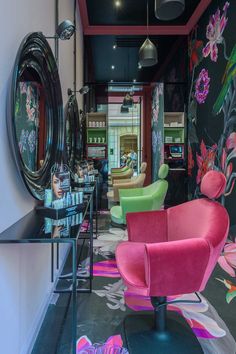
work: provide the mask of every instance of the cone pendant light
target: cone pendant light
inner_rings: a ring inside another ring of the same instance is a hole
[[[158,61],[157,54],[157,49],[156,47],[149,38],[148,35],[148,27],[149,13],[148,0],[147,2],[147,37],[143,44],[142,45],[139,51],[139,62],[142,67],[147,67],[155,65]]]

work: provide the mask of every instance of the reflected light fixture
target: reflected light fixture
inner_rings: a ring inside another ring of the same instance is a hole
[[[78,92],[82,95],[86,94],[88,93],[90,89],[89,86],[86,85],[84,86],[79,90],[74,91],[69,88],[68,88],[67,92],[68,96],[71,96],[73,93]]]
[[[185,8],[185,0],[155,0],[155,16],[160,20],[172,20],[180,16],[183,12]]]
[[[148,27],[149,15],[149,11],[148,0],[147,2],[147,37],[146,39],[139,50],[139,64],[143,67],[147,67],[155,65],[158,61],[157,56],[157,49],[156,47],[149,38],[148,35]]]
[[[123,102],[122,106],[126,108],[129,108],[133,106],[133,99],[131,95],[129,94],[131,93],[127,93],[123,100]]]

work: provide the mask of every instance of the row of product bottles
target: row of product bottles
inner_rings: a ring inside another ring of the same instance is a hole
[[[89,121],[88,124],[89,127],[95,127],[99,128],[106,127],[106,122],[104,121]]]
[[[105,137],[89,137],[88,140],[89,143],[104,143],[106,142]]]

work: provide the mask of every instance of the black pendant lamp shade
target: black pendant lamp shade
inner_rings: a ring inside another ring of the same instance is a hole
[[[142,67],[148,67],[157,64],[158,60],[157,54],[157,50],[156,46],[152,43],[148,36],[142,45],[139,51],[139,62]]]
[[[155,0],[155,16],[160,20],[172,20],[180,16],[181,15],[185,8],[185,0]]]
[[[147,1],[147,37],[146,39],[139,50],[139,63],[141,66],[142,67],[147,67],[155,65],[158,61],[157,54],[157,50],[156,46],[152,43],[148,36],[148,32],[149,14],[149,7],[148,0]]]

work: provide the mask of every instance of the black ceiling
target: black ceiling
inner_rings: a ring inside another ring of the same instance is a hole
[[[115,0],[87,0],[87,7],[89,22],[90,25],[112,25],[116,26],[123,25],[123,26],[130,25],[146,25],[146,8],[147,0],[120,0],[121,4],[119,8],[114,7]],[[185,10],[182,15],[178,18],[170,22],[162,21],[158,20],[155,16],[154,11],[154,4],[155,0],[149,0],[149,21],[150,25],[184,25],[186,24],[196,8],[196,7],[200,2],[200,0],[185,0]]]
[[[158,64],[154,66],[138,69],[138,62],[139,60],[138,55],[139,49],[145,39],[145,36],[91,36],[86,40],[89,40],[91,44],[94,73],[94,82],[110,82],[112,79],[115,82],[132,82],[135,78],[137,82],[148,82],[153,81],[158,71],[169,56],[172,48],[180,38],[179,36],[155,36],[157,37],[150,36],[150,39],[156,44],[158,51]],[[187,42],[187,36],[181,37],[186,44]],[[113,47],[114,43],[116,43],[117,47],[114,51]],[[113,65],[116,67],[113,71],[111,67]]]
[[[101,83],[113,81],[116,82],[132,82],[134,78],[138,82],[149,82],[155,80],[158,72],[163,66],[166,60],[169,59],[172,49],[181,36],[167,35],[162,35],[150,36],[150,39],[157,45],[158,53],[158,64],[152,67],[138,69],[138,53],[140,48],[146,37],[146,31],[145,27],[142,32],[144,36],[138,36],[124,35],[120,36],[108,35],[96,35],[96,26],[105,26],[109,35],[109,25],[126,27],[127,33],[130,26],[146,26],[146,0],[120,0],[122,5],[118,8],[114,7],[115,0],[86,0],[89,26],[93,26],[95,35],[87,36],[85,41],[89,42],[90,51],[86,60],[91,60],[90,69],[92,66],[94,74],[92,81]],[[154,0],[149,0],[149,19],[150,25],[165,25],[169,27],[177,25],[186,25],[189,19],[200,2],[200,0],[185,0],[185,11],[180,17],[173,21],[167,22],[157,20],[154,14]],[[113,49],[113,44],[117,44],[117,49]],[[116,66],[114,70],[110,69],[112,65]],[[187,36],[185,36],[185,43],[187,43]]]

